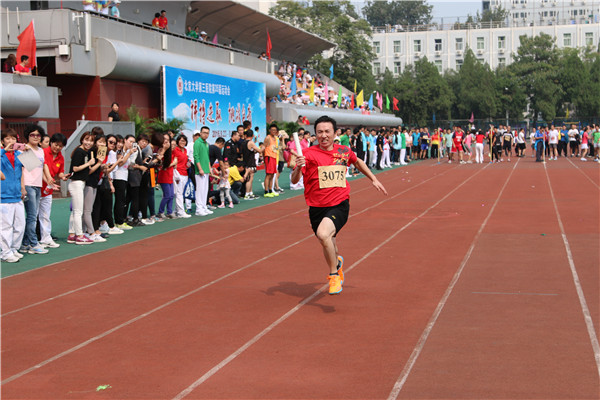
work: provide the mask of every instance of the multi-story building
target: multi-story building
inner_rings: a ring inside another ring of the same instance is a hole
[[[599,16],[600,0],[482,0],[482,6],[483,10],[496,10],[500,8],[508,12],[507,19],[508,26],[527,26],[533,24],[539,25],[590,24],[599,22]]]
[[[373,50],[376,56],[372,64],[374,74],[383,73],[387,68],[395,75],[400,74],[406,67],[425,57],[436,65],[440,73],[449,69],[460,70],[466,50],[470,48],[481,62],[486,63],[493,69],[508,65],[514,61],[514,57],[520,45],[520,37],[524,35],[531,37],[544,33],[553,37],[558,48],[585,48],[598,49],[600,37],[600,23],[591,23],[589,19],[583,22],[578,20],[563,24],[541,24],[533,23],[523,26],[510,25],[504,22],[468,24],[458,23],[451,25],[434,25],[405,27],[393,26],[374,28],[372,40]]]

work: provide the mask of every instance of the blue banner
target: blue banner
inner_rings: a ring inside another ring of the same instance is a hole
[[[177,118],[186,121],[183,131],[191,144],[194,131],[200,131],[202,126],[208,126],[211,131],[208,141],[213,144],[218,137],[222,137],[226,140],[230,138],[233,131],[246,120],[251,121],[253,129],[259,127],[258,135],[255,133],[254,140],[257,144],[265,138],[266,130],[266,89],[264,83],[244,80],[206,73],[176,68],[163,65],[163,114],[167,120]]]

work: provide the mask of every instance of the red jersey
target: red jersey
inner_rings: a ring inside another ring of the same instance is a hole
[[[346,146],[335,144],[331,151],[322,150],[319,146],[312,146],[304,151],[304,155],[306,163],[302,170],[304,179],[305,193],[305,198],[307,205],[314,207],[329,207],[338,205],[343,201],[349,198],[350,191],[350,187],[346,179],[347,166],[354,164],[357,160],[357,155]]]
[[[63,155],[59,152],[55,158],[51,151],[51,145],[43,150],[44,152],[44,164],[47,165],[51,176],[54,178],[59,174],[64,172],[64,166],[65,164]],[[53,194],[53,189],[47,186],[46,182],[42,179],[42,198]]]
[[[482,144],[484,140],[485,136],[483,133],[480,133],[476,134],[476,143],[478,143]]]
[[[21,64],[17,64],[14,68],[16,72],[25,73],[29,73],[31,72],[31,68],[22,66]]]
[[[188,155],[187,157],[187,152],[184,148],[183,150],[179,147],[175,147],[175,148],[172,153],[174,158],[177,158],[178,162],[176,168],[180,175],[184,176],[188,176],[187,167]]]
[[[157,183],[173,184],[173,167],[169,167],[165,169],[160,169],[157,175]],[[174,158],[172,153],[170,163],[172,163]]]
[[[159,28],[164,29],[167,27],[168,23],[168,19],[166,17],[162,17],[162,16],[158,18],[158,24]]]

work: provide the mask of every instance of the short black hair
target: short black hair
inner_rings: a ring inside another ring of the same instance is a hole
[[[205,129],[207,129],[210,133],[210,128],[207,126],[202,126],[200,130],[201,131]]]
[[[187,146],[188,142],[188,140],[186,136],[183,134],[181,134],[179,135],[175,138],[176,143],[177,143],[182,139],[184,139]]]
[[[155,13],[155,18],[156,18],[160,17],[160,13]]]
[[[19,58],[21,58],[21,62],[23,62],[29,59],[29,56],[25,55],[23,55]]]
[[[50,143],[60,143],[64,146],[66,146],[67,142],[67,139],[63,134],[59,133],[54,133],[50,138]]]
[[[244,130],[245,130],[244,126],[242,125],[238,125],[236,128],[236,133],[238,129],[241,128]]]
[[[3,140],[7,137],[14,137],[18,142],[18,136],[17,132],[13,129],[12,128],[8,128],[1,131],[1,140]]]
[[[333,131],[335,132],[337,129],[337,125],[336,121],[332,118],[326,115],[323,115],[316,120],[314,124],[314,130],[316,133],[316,126],[320,123],[324,123],[328,122],[332,124],[333,126]]]
[[[45,131],[41,126],[33,124],[30,124],[25,128],[24,133],[24,137],[27,142],[28,142],[30,133],[37,131],[40,133],[41,137],[42,137],[46,135]]]
[[[145,133],[140,133],[137,138],[136,141],[138,142],[142,140],[147,140],[145,141],[150,142],[150,140],[149,136]]]
[[[116,102],[114,102],[111,104],[111,108],[115,105],[119,106],[120,105]]]
[[[276,123],[271,123],[269,126],[269,130],[273,127],[277,128],[279,131],[279,128]]]
[[[244,120],[243,123],[244,130],[245,129],[249,128],[248,127],[252,125],[251,123],[252,122],[248,120]]]
[[[254,135],[252,130],[246,130],[244,133],[245,137],[250,138],[254,136],[252,135]]]
[[[216,143],[225,143],[225,139],[222,137],[218,137],[215,142]]]

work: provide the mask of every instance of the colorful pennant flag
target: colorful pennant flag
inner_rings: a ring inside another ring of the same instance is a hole
[[[342,89],[341,84],[339,88],[337,104],[338,108],[341,106],[342,98]]]
[[[389,111],[390,107],[390,101],[388,96],[386,93],[386,107]]]
[[[354,89],[354,93],[356,93],[357,89],[357,82],[355,78]]]
[[[364,104],[363,94],[363,90],[361,90],[361,92],[357,95],[356,99],[356,103],[358,107],[362,106],[363,102]]]
[[[373,95],[372,92],[368,102],[368,106],[371,111],[373,108]]]
[[[310,102],[314,103],[314,94],[315,96],[314,87],[315,79],[313,78],[309,92],[309,96]]]
[[[355,108],[354,93],[353,95],[352,93],[351,98],[350,109],[352,110],[356,109]]]
[[[394,97],[393,98],[393,110],[395,111],[399,111],[398,104],[399,100]]]
[[[296,67],[294,67],[291,79],[290,92],[290,96],[292,96],[296,94],[297,90]]]
[[[470,123],[473,123],[474,121],[474,116],[473,111],[469,120]]]
[[[334,75],[334,68],[333,63],[330,67],[330,79],[333,79]]]

